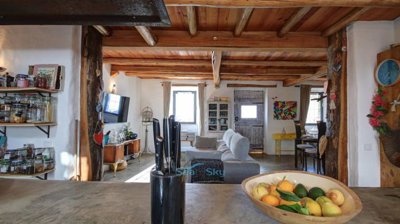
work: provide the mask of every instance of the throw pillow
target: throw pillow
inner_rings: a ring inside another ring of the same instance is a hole
[[[203,148],[210,149],[216,149],[217,147],[217,138],[213,137],[206,137],[196,136],[195,141],[195,147],[199,149]]]

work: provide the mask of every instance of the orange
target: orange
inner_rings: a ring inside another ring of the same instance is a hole
[[[261,201],[272,206],[278,206],[280,204],[280,200],[278,199],[279,198],[273,195],[266,195],[262,197]]]
[[[270,194],[279,198],[280,196],[280,194],[276,191],[277,187],[276,185],[271,185],[269,189]]]
[[[294,184],[287,180],[281,180],[283,181],[279,182],[278,187],[279,190],[289,192],[293,192],[294,188]]]

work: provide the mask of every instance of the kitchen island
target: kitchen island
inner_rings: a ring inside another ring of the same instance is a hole
[[[151,223],[150,216],[150,184],[127,183],[81,182],[55,181],[23,180],[0,179],[0,223],[61,223],[65,224],[88,223],[135,223],[142,224]],[[186,184],[186,209],[185,222],[189,224],[204,223],[230,224],[235,223],[278,223],[258,210],[246,196],[239,185],[214,185]],[[399,209],[400,199],[400,188],[353,188],[363,202],[363,211],[349,223],[400,223]]]

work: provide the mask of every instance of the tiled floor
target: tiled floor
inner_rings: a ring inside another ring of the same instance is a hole
[[[141,172],[145,170],[154,165],[154,154],[145,154],[141,157],[140,161],[136,159],[128,162],[128,166],[125,170],[117,172],[116,177],[113,177],[113,172],[109,171],[105,172],[104,181],[123,182],[127,181]],[[260,164],[261,169],[261,173],[269,172],[273,171],[282,170],[295,170],[294,163],[294,156],[290,156],[286,155],[280,157],[269,155],[264,155],[263,157],[259,156],[254,157]],[[312,159],[308,163],[308,172],[314,172],[312,163]]]

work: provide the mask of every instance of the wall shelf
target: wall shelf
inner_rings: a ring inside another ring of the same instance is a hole
[[[50,89],[46,89],[34,87],[23,88],[13,87],[0,87],[0,93],[6,93],[4,94],[11,93],[37,93],[42,96],[44,96],[43,93],[47,93],[50,97],[52,93],[58,93],[59,91],[60,90]]]
[[[56,169],[51,169],[40,173],[36,173],[31,175],[23,174],[0,174],[0,178],[20,178],[35,177],[41,180],[47,180],[48,173],[50,173],[54,171]],[[40,177],[43,176],[45,177]]]
[[[0,130],[0,133],[4,135],[5,137],[7,134],[7,128],[10,127],[35,127],[37,128],[45,134],[46,134],[47,138],[51,137],[50,136],[50,127],[58,125],[54,122],[41,122],[39,123],[0,123],[0,127],[3,127],[3,130]],[[45,127],[46,129],[42,128]]]

